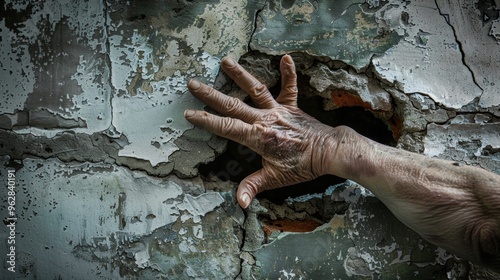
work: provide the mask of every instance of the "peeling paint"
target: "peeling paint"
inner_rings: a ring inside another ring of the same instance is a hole
[[[49,257],[56,265],[36,272],[37,277],[52,278],[59,276],[63,278],[72,278],[72,272],[59,269],[78,265],[79,276],[94,275],[92,270],[98,271],[108,266],[99,263],[81,262],[86,259],[86,250],[90,250],[103,261],[114,258],[113,248],[157,233],[167,226],[180,221],[184,224],[185,216],[198,224],[190,226],[187,222],[178,233],[182,236],[182,229],[188,229],[195,238],[201,239],[208,234],[213,234],[213,230],[207,230],[202,218],[225,201],[219,193],[205,193],[195,197],[184,193],[182,187],[171,180],[154,179],[142,174],[103,164],[92,164],[66,165],[56,160],[34,160],[23,160],[23,167],[16,172],[18,180],[18,192],[16,202],[19,208],[17,228],[23,235],[16,250],[29,253],[33,256],[35,265],[41,265]],[[149,243],[135,243],[134,247],[130,247],[125,251],[131,254],[138,268],[150,267],[151,249]],[[200,252],[200,248],[186,238],[186,252]],[[116,267],[100,276],[105,279],[113,276],[117,271]],[[60,250],[74,253],[70,255],[55,253]],[[6,164],[6,158],[2,158],[2,167]],[[178,248],[183,252],[182,246]]]
[[[440,12],[446,16],[449,24],[453,27],[457,41],[463,50],[464,54],[463,61],[470,68],[478,85],[483,90],[478,103],[481,107],[486,108],[496,106],[500,106],[500,97],[498,93],[500,90],[500,85],[497,81],[498,77],[498,65],[500,65],[500,46],[497,41],[492,38],[490,34],[498,24],[498,20],[500,7],[496,6],[496,10],[485,3],[479,3],[482,1],[475,1],[471,2],[461,0],[454,4],[447,2],[439,3]],[[480,10],[485,9],[491,10],[491,15],[496,14],[496,18],[490,17]]]
[[[500,154],[496,151],[500,151],[500,125],[498,122],[494,123],[484,123],[482,120],[477,123],[469,123],[460,117],[461,121],[455,120],[451,124],[443,125],[429,124],[427,134],[424,139],[424,154],[431,156],[445,158],[467,164],[475,164],[494,172],[499,172]],[[479,116],[476,120],[481,120]]]
[[[457,109],[468,104],[483,93],[481,88],[475,84],[473,75],[464,63],[459,44],[453,33],[453,29],[449,26],[433,0],[420,0],[405,4],[386,5],[381,11],[389,10],[393,13],[401,15],[405,14],[409,22],[399,22],[400,27],[406,35],[401,42],[385,54],[372,60],[377,75],[393,84],[399,89],[407,93],[419,93],[427,95],[437,102],[447,107]],[[421,36],[423,30],[425,34],[425,45]]]
[[[498,43],[500,40],[500,20],[494,20],[496,21],[492,21],[490,32],[487,34],[494,37],[497,41]]]
[[[300,278],[307,279],[344,279],[355,276],[377,278],[395,278],[412,279],[433,278],[446,279],[446,271],[434,265],[447,261],[451,256],[436,249],[403,225],[372,195],[357,184],[350,182],[344,185],[338,186],[332,191],[337,200],[345,196],[350,201],[349,208],[344,215],[335,215],[331,221],[312,232],[304,233],[282,233],[277,239],[257,250],[254,254],[257,263],[260,268],[259,272],[255,272],[254,277],[258,279],[276,279],[294,273],[296,279]]]
[[[257,28],[250,43],[252,48],[268,54],[275,55],[298,51],[302,51],[317,56],[325,56],[336,60],[340,60],[352,66],[358,70],[367,67],[373,55],[383,53],[399,42],[399,35],[386,29],[378,24],[373,14],[365,13],[362,9],[360,3],[353,1],[338,1],[334,2],[322,1],[288,1],[274,0],[269,2],[259,16],[257,23]],[[287,3],[291,3],[289,8]]]
[[[0,44],[1,51],[7,59],[1,68],[2,77],[13,77],[13,79],[4,79],[1,86],[3,90],[0,101],[0,112],[10,114],[20,114],[17,112],[43,109],[48,110],[67,119],[86,122],[85,126],[77,125],[73,127],[76,132],[85,131],[90,133],[106,129],[110,123],[110,103],[109,89],[105,83],[97,84],[96,80],[106,81],[107,72],[98,61],[103,59],[106,49],[104,43],[104,22],[103,7],[96,1],[81,2],[76,3],[69,1],[50,1],[42,3],[26,3],[11,7],[7,2],[2,9],[15,9],[19,15],[28,12],[25,16],[16,19],[16,14],[9,11],[1,13],[15,17],[5,17],[0,21],[3,40]],[[53,129],[58,128],[42,118],[35,121],[34,129],[21,129],[19,133],[35,133],[36,135],[53,136],[57,131],[47,131],[46,128]],[[101,113],[96,116],[95,109]]]
[[[300,108],[331,125],[347,124],[361,131],[377,130],[373,138],[380,142],[462,164],[475,165],[500,174],[500,102],[498,98],[499,32],[498,1],[326,1],[320,0],[224,1],[138,1],[93,0],[79,1],[7,1],[0,5],[0,179],[9,167],[16,169],[17,188],[16,263],[20,273],[3,275],[5,279],[155,279],[306,279],[385,278],[418,279],[484,279],[481,269],[427,243],[397,220],[370,192],[350,180],[330,187],[311,183],[299,194],[297,185],[283,191],[279,199],[265,192],[243,211],[234,197],[238,182],[258,158],[240,150],[236,159],[232,144],[186,122],[182,114],[185,108],[204,108],[185,90],[188,79],[196,78],[244,101],[248,96],[219,71],[221,58],[230,54],[275,93],[280,87],[279,59],[282,54],[291,53],[297,65]],[[239,177],[217,178],[238,160]],[[0,237],[6,240],[8,232],[1,230]],[[0,212],[6,213],[4,202]],[[0,199],[6,201],[5,191]]]
[[[241,55],[245,50],[250,31],[245,23],[251,20],[251,8],[242,3],[225,3],[214,1],[205,5],[203,10],[184,8],[180,9],[179,14],[190,14],[181,18],[167,6],[156,4],[149,6],[142,6],[134,1],[127,4],[112,5],[111,19],[118,25],[109,28],[110,36],[110,52],[112,85],[116,93],[113,99],[113,124],[116,129],[125,135],[129,142],[119,153],[120,156],[148,160],[152,166],[171,161],[170,156],[180,148],[173,142],[193,127],[183,117],[184,110],[188,108],[202,109],[204,105],[197,101],[186,89],[186,84],[189,78],[200,78],[209,84],[213,84],[218,73],[221,56],[230,48],[235,55]],[[115,19],[115,15],[121,8],[133,14],[131,21],[125,22],[120,18]],[[239,17],[224,17],[229,11]],[[146,26],[141,23],[141,17],[150,24]]]

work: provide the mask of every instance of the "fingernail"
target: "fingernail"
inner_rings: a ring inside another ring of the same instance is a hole
[[[285,55],[283,58],[284,62],[291,65],[294,63],[292,57],[289,55]]]
[[[196,111],[191,109],[188,109],[184,111],[184,116],[187,117],[191,117],[195,115],[196,113]]]
[[[188,87],[194,90],[196,90],[200,88],[201,87],[201,83],[196,80],[192,79],[192,81],[191,79],[188,85]]]
[[[244,204],[244,208],[247,208],[251,202],[251,199],[248,193],[243,193],[242,196],[242,200]]]
[[[235,60],[230,57],[225,57],[223,61],[223,62],[226,66],[231,67],[235,66],[236,64]]]

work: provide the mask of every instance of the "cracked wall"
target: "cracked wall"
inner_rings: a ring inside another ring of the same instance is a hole
[[[323,121],[336,126],[335,116],[346,115],[350,125],[361,131],[375,120],[383,124],[385,134],[371,134],[372,139],[403,149],[480,167],[500,174],[500,85],[497,81],[500,61],[500,2],[481,0],[350,1],[294,0],[230,1],[96,1],[5,1],[0,4],[0,168],[2,184],[6,186],[8,170],[16,170],[15,236],[16,273],[8,272],[7,255],[1,254],[4,279],[60,278],[65,279],[159,279],[370,279],[374,278],[441,279],[496,279],[485,271],[431,245],[400,223],[374,196],[352,181],[325,180],[294,187],[302,192],[280,190],[280,200],[272,193],[263,194],[244,212],[233,197],[237,182],[259,160],[253,153],[190,125],[181,115],[186,108],[204,108],[187,91],[185,82],[194,76],[244,101],[247,96],[219,71],[219,63],[226,54],[237,59],[274,91],[279,90],[279,56],[290,52],[297,64],[301,107]],[[4,188],[0,210],[5,224],[9,216],[7,192]],[[9,251],[7,226],[1,232],[3,252]],[[212,171],[211,162],[221,165]]]

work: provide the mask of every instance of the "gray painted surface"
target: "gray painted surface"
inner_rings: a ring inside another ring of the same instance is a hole
[[[200,174],[197,167],[213,160],[226,149],[226,141],[188,124],[181,115],[185,108],[204,108],[185,89],[186,82],[194,76],[241,99],[246,96],[218,71],[223,56],[231,55],[272,88],[280,80],[276,65],[280,54],[291,53],[297,63],[303,107],[313,103],[313,95],[322,99],[322,108],[316,108],[318,115],[334,114],[338,107],[362,107],[387,126],[399,148],[473,165],[500,173],[500,84],[498,80],[500,59],[499,1],[348,1],[294,0],[244,1],[97,1],[4,1],[0,6],[0,177],[5,187],[0,194],[2,219],[17,218],[13,232],[5,225],[0,232],[2,252],[11,252],[10,246],[15,245],[15,272],[8,271],[10,257],[2,253],[2,276],[6,279],[266,279],[374,279],[487,279],[482,270],[427,243],[395,219],[379,201],[359,185],[349,182],[277,203],[262,197],[247,210],[241,210],[234,199],[235,182],[224,182],[208,173]],[[239,148],[218,169],[237,179],[255,157]],[[9,182],[15,182],[16,200],[11,216],[9,210]]]

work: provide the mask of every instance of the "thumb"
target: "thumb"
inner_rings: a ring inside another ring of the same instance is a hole
[[[273,188],[273,181],[274,181],[273,177],[268,174],[264,169],[260,169],[245,178],[239,185],[237,192],[237,199],[239,203],[242,208],[247,208],[255,196],[262,191]]]

